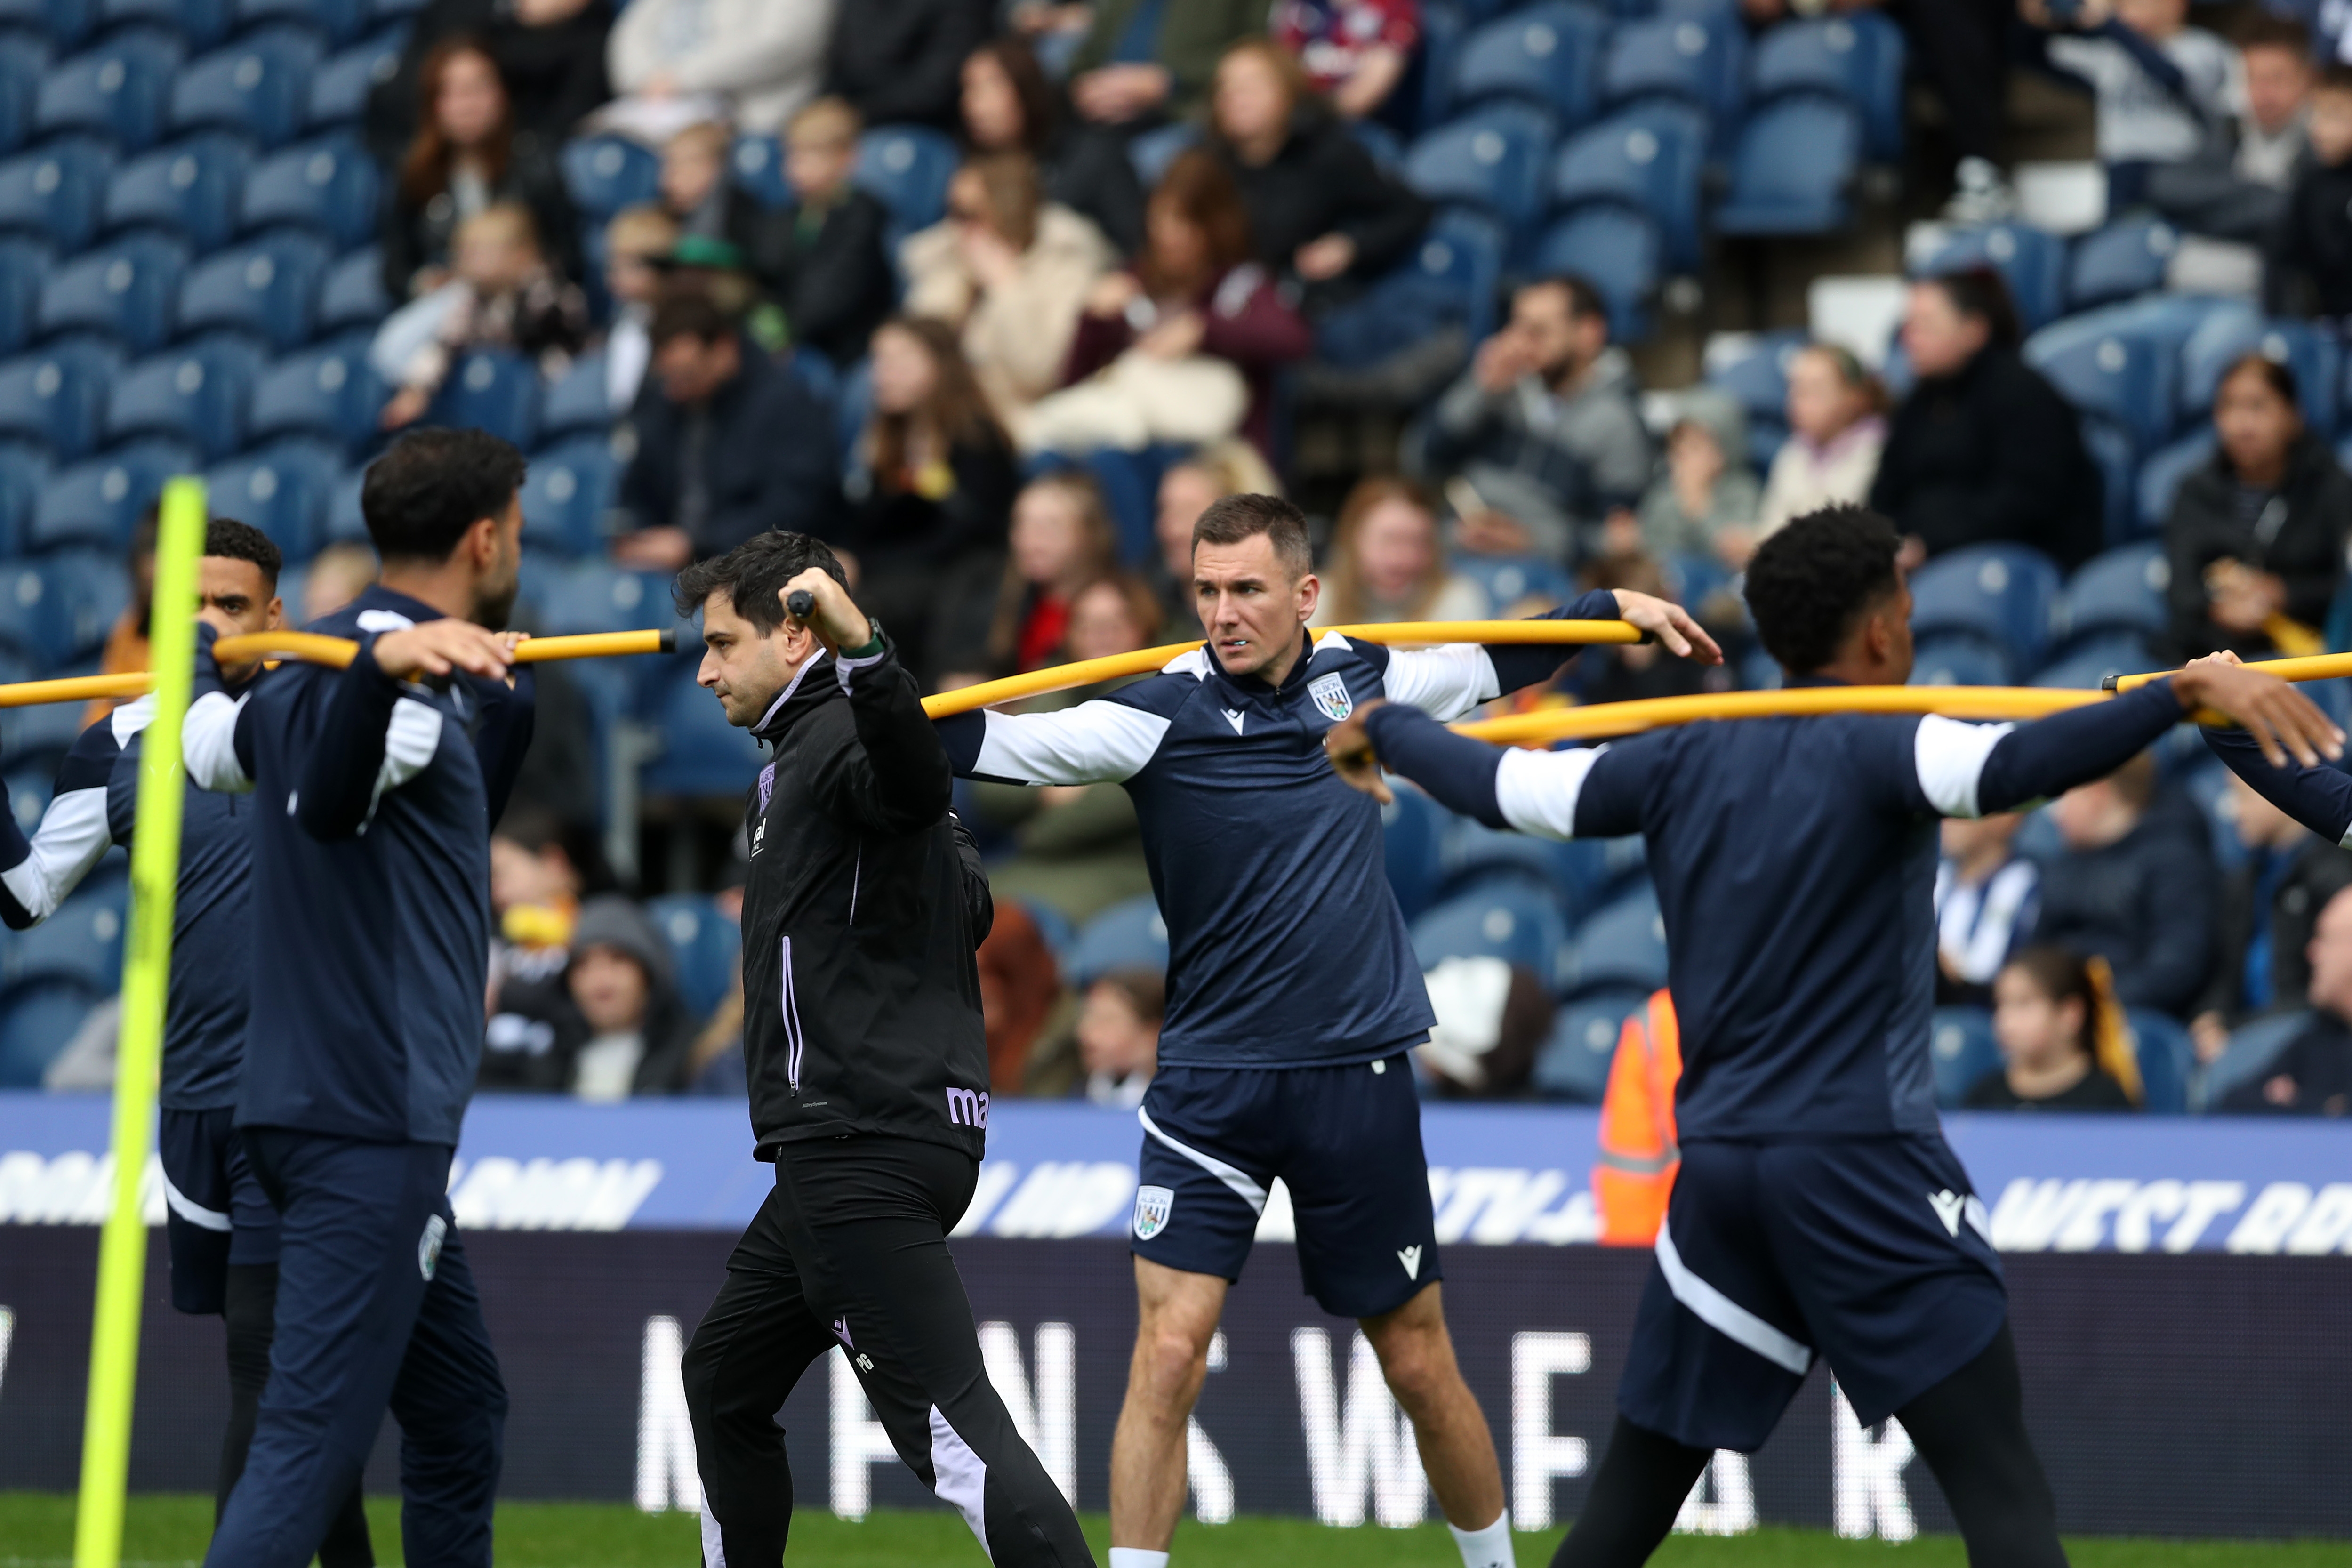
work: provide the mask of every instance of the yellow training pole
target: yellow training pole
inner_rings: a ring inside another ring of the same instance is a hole
[[[2317,680],[2352,676],[2352,654],[2331,654],[2248,662],[2249,667],[2286,681]],[[2113,677],[2113,689],[2125,692],[2175,673],[2170,669]]]
[[[1857,712],[1936,714],[1964,720],[2015,720],[2037,718],[2070,708],[2107,700],[2106,692],[2082,689],[1948,687],[1822,687],[1785,690],[1692,695],[1549,710],[1454,726],[1462,733],[1499,744],[1542,745],[1564,740],[1622,737],[1671,725],[1713,720]]]
[[[131,906],[117,1061],[112,1142],[112,1200],[101,1237],[75,1549],[75,1568],[117,1568],[121,1558],[147,1238],[141,1202],[159,1068],[173,937],[183,802],[182,726],[192,687],[198,563],[206,525],[205,490],[200,480],[181,478],[167,484],[161,505],[150,652],[159,672],[156,712],[142,738],[131,867]]]

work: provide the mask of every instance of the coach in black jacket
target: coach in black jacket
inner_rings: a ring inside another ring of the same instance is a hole
[[[709,1514],[722,1538],[709,1560],[744,1568],[781,1563],[793,1492],[776,1412],[810,1363],[838,1344],[848,1357],[900,1457],[935,1493],[959,1509],[997,1566],[1093,1563],[1067,1502],[1019,1435],[984,1373],[972,1318],[945,1239],[971,1201],[986,1136],[988,1068],[962,851],[950,813],[950,763],[891,645],[847,597],[841,564],[821,541],[770,531],[679,575],[679,610],[702,613],[706,650],[699,675],[730,718],[774,749],[747,803],[750,866],[743,907],[746,1063],[757,1156],[775,1163],[775,1185],[730,1261],[728,1279],[697,1332],[682,1368]],[[793,591],[814,599],[807,624],[785,611]]]

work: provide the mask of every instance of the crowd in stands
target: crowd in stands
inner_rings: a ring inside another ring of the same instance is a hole
[[[1681,596],[1736,653],[1727,672],[1698,671],[1639,647],[1591,652],[1536,702],[1610,700],[1777,680],[1741,630],[1737,576],[1761,538],[1814,507],[1861,501],[1895,520],[1916,576],[1923,679],[2067,684],[2228,647],[2249,658],[2347,644],[2352,491],[2338,446],[2352,293],[2352,38],[2319,16],[2158,0],[1667,0],[1663,7],[1494,0],[374,0],[278,7],[243,34],[163,4],[0,40],[0,260],[38,268],[1,297],[0,532],[36,561],[0,583],[26,608],[55,580],[82,630],[0,614],[8,669],[143,664],[146,586],[130,522],[164,473],[212,464],[216,504],[285,535],[295,618],[311,619],[367,580],[353,476],[388,434],[424,423],[484,423],[534,451],[523,615],[545,631],[667,623],[667,576],[770,527],[824,537],[930,689],[1199,636],[1189,591],[1192,521],[1217,497],[1294,481],[1303,419],[1377,409],[1404,434],[1311,503],[1323,536],[1318,626],[1513,615],[1611,585]],[[1948,825],[1937,890],[1946,1102],[1983,1107],[2341,1109],[2352,1062],[2352,852],[2315,841],[2182,744],[2022,818]],[[690,674],[550,672],[535,756],[496,846],[499,952],[483,1086],[601,1099],[740,1089],[740,1010],[726,954],[728,892],[634,903],[603,855],[622,727],[666,732],[676,794],[723,798],[733,752],[693,773]],[[1620,1021],[1664,974],[1638,857],[1502,841],[1413,797],[1394,809],[1389,862],[1442,1015],[1423,1064],[1433,1094],[1597,1098]],[[1121,789],[975,786],[960,803],[992,858],[999,917],[982,961],[996,1089],[1133,1104],[1150,1074],[1165,965],[1134,808]],[[1644,387],[1636,354],[1665,278],[1702,272],[1707,237],[1836,231],[1862,162],[1906,167],[1946,204],[1890,342],[1769,333],[1727,346],[1695,386]],[[2006,71],[2016,63],[2071,78],[2092,97],[2110,226],[2072,244],[2023,225],[2003,155]],[[2159,255],[2152,228],[2236,247],[2235,291],[2171,292],[2163,268],[2112,280],[2117,235]],[[13,807],[38,811],[45,730],[6,735]],[[1944,110],[1934,153],[1906,153],[1905,58]],[[297,86],[213,91],[188,86],[242,47]],[[2309,1009],[2270,1071],[2239,1045]],[[88,555],[129,547],[131,582],[97,584]],[[0,1081],[41,1070],[0,1024]],[[296,199],[262,176],[288,155],[314,190]],[[205,282],[217,250],[246,290]]]

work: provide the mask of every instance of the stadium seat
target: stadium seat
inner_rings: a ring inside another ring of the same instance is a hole
[[[131,235],[64,261],[43,286],[37,323],[45,334],[90,331],[117,340],[133,353],[151,353],[169,339],[175,300],[187,261],[187,248],[178,241],[156,235]]]
[[[1567,938],[1566,924],[1549,890],[1517,880],[1489,879],[1431,908],[1412,922],[1411,932],[1417,962],[1426,971],[1447,958],[1489,956],[1528,969],[1549,985],[1555,980]]]
[[[1552,137],[1549,115],[1521,104],[1496,102],[1417,138],[1406,154],[1403,178],[1415,191],[1433,202],[1465,205],[1493,215],[1516,237],[1536,219],[1543,205],[1542,185]]]
[[[1566,1003],[1556,1012],[1552,1032],[1538,1054],[1532,1074],[1532,1086],[1542,1098],[1583,1104],[1599,1104],[1603,1099],[1625,1020],[1644,1007],[1648,994],[1633,989],[1606,990]]]
[[[1528,595],[1542,595],[1565,604],[1575,596],[1574,583],[1558,563],[1539,556],[1509,557],[1472,554],[1450,556],[1447,568],[1454,574],[1476,582],[1497,612]]]
[[[2056,624],[2061,637],[2070,641],[2113,632],[2132,633],[2150,641],[2162,637],[2168,626],[2169,567],[2161,543],[2150,541],[2114,548],[2081,566],[2065,584],[2058,605]]]
[[[22,554],[26,534],[39,492],[50,473],[50,459],[41,448],[14,442],[0,441],[0,560]]]
[[[576,360],[560,379],[545,389],[538,431],[542,440],[580,434],[609,432],[614,423],[607,385],[607,369],[604,356],[600,352]]]
[[[45,558],[39,563],[57,616],[55,629],[60,639],[54,664],[61,666],[96,655],[128,603],[130,589],[120,549],[100,552],[83,550],[67,551]],[[181,473],[194,469],[193,458],[184,455]]]
[[[1562,126],[1581,125],[1593,116],[1598,64],[1607,24],[1598,12],[1570,0],[1539,0],[1477,27],[1465,37],[1453,62],[1453,101],[1457,109],[1503,98],[1530,102],[1556,112]]]
[[[1649,302],[1661,280],[1663,244],[1657,226],[1641,210],[1613,205],[1586,206],[1547,229],[1535,250],[1535,270],[1540,275],[1574,272],[1591,283],[1608,303],[1613,340],[1622,342],[1639,342],[1649,334]]]
[[[328,245],[317,236],[289,230],[265,235],[205,258],[188,272],[179,295],[178,323],[182,334],[218,329],[239,331],[260,339],[283,353],[310,341],[320,289],[331,258]]]
[[[378,417],[389,394],[367,361],[367,340],[356,335],[304,350],[267,365],[256,382],[248,414],[248,433],[256,440],[298,433],[330,436],[353,455],[367,448],[379,436]]]
[[[1555,846],[1551,841],[1489,827],[1473,819],[1450,820],[1440,845],[1440,901],[1452,901],[1504,883],[1537,888],[1559,904],[1555,875]]]
[[[1994,544],[1969,547],[1932,559],[1912,574],[1913,631],[1920,638],[1937,634],[1972,636],[2005,651],[2018,670],[2038,668],[2050,643],[2060,574],[2046,556],[2025,545]]]
[[[2262,1076],[2294,1037],[2312,1022],[2312,1013],[2299,1009],[2259,1017],[2231,1032],[2221,1054],[2193,1077],[2187,1098],[2190,1110],[2211,1110],[2235,1086]]]
[[[1646,876],[1646,844],[1640,836],[1603,840],[1572,840],[1551,845],[1555,886],[1562,902],[1579,921],[1632,893]]]
[[[1404,917],[1409,921],[1435,900],[1442,869],[1442,849],[1451,816],[1419,789],[1394,788],[1392,800],[1381,807],[1385,869],[1391,890]]]
[[[1366,150],[1378,168],[1385,174],[1395,174],[1402,168],[1403,143],[1395,131],[1377,121],[1359,120],[1348,122],[1348,128],[1354,140]]]
[[[2083,640],[2060,658],[2037,671],[2030,684],[2037,687],[2071,689],[2097,689],[2111,677],[2158,668],[2167,663],[2154,653],[2147,640],[2137,633],[2119,631]]]
[[[236,23],[241,27],[249,28],[280,23],[292,24],[319,32],[331,45],[341,46],[357,37],[376,20],[377,11],[370,0],[235,0]]]
[[[2005,650],[1990,643],[1966,637],[1933,636],[1918,639],[1909,685],[1937,687],[1959,686],[2004,686],[2013,684],[2017,675]]]
[[[2197,1061],[2188,1031],[2179,1021],[2151,1009],[2135,1008],[2127,1011],[2127,1027],[2139,1066],[2145,1094],[2143,1110],[2149,1114],[2180,1115],[2188,1112],[2188,1086]]]
[[[377,86],[394,79],[404,45],[402,30],[385,30],[344,48],[325,59],[312,74],[306,124],[313,129],[349,125],[363,120],[370,92]]]
[[[2294,374],[2305,426],[2323,434],[2336,428],[2345,356],[2336,337],[2313,323],[2285,319],[2265,320],[2250,310],[2234,310],[2212,313],[2189,334],[2182,345],[2179,417],[2183,427],[2200,426],[2208,429],[2222,374],[2243,356],[2255,353],[2288,367]]]
[[[42,136],[78,132],[106,139],[128,153],[143,150],[159,139],[166,124],[167,98],[183,57],[179,46],[152,32],[137,31],[116,35],[79,54],[50,66],[44,79],[35,111],[35,128]]]
[[[953,141],[940,132],[912,126],[887,126],[867,131],[860,139],[854,182],[880,200],[892,215],[894,232],[903,234],[929,226],[945,216],[948,184],[962,158]]]
[[[89,244],[100,221],[107,182],[115,159],[111,150],[99,142],[67,137],[0,163],[0,230],[45,237],[68,254]]]
[[[1937,277],[1985,266],[2000,273],[2018,309],[2025,330],[2030,332],[2062,315],[2065,308],[2066,255],[2064,243],[2054,236],[2020,222],[1951,230],[1910,269],[1915,277]]]
[[[100,19],[97,0],[0,0],[0,25],[26,34],[44,37],[56,47],[63,50],[78,44],[98,28]]]
[[[338,258],[331,266],[320,287],[315,329],[321,333],[364,327],[372,331],[391,310],[392,303],[383,288],[381,254],[377,247],[370,246]]]
[[[1906,48],[1902,28],[1875,11],[1856,10],[1826,18],[1790,20],[1765,30],[1755,42],[1748,67],[1748,97],[1757,104],[1795,92],[1826,93],[1854,104],[1863,116],[1864,157],[1875,164],[1900,164],[1904,153],[1904,84]]]
[[[712,694],[696,685],[693,666],[681,663],[668,673],[656,713],[656,727],[663,743],[662,752],[640,772],[640,788],[648,795],[663,796],[740,798],[749,781],[755,777],[765,761],[761,747],[744,730],[730,725]]]
[[[31,837],[53,796],[54,777],[47,767],[37,762],[33,765],[15,767],[0,778],[0,789],[5,789],[6,807],[21,832]],[[33,679],[33,668],[23,661],[0,658],[0,666],[10,681]]]
[[[1202,136],[1199,128],[1188,122],[1181,121],[1156,127],[1135,135],[1128,143],[1128,155],[1138,182],[1147,192],[1157,187],[1168,168],[1181,153],[1199,144]]]
[[[2171,224],[2141,214],[2117,221],[2074,241],[2067,266],[2067,310],[2079,311],[2150,293],[2164,288],[2167,268],[2180,238]]]
[[[131,363],[116,379],[110,393],[106,430],[110,443],[142,437],[166,436],[191,446],[207,461],[219,461],[243,446],[247,402],[262,363],[259,352],[247,343],[226,340],[186,344]]]
[[[240,138],[207,132],[152,151],[113,170],[106,189],[102,218],[107,228],[154,227],[178,235],[198,254],[219,247],[236,232],[238,193],[252,161],[248,147]]]
[[[426,426],[478,426],[528,451],[533,444],[540,387],[537,365],[520,354],[507,351],[482,351],[467,354],[455,367],[421,422]]]
[[[606,542],[605,520],[614,498],[619,475],[607,437],[590,434],[533,454],[520,498],[525,523],[533,546],[577,557],[601,552]]]
[[[575,139],[565,145],[561,155],[562,174],[572,197],[586,216],[599,221],[625,207],[658,199],[659,157],[636,142],[610,135]]]
[[[317,38],[307,31],[275,26],[250,34],[183,66],[173,80],[170,123],[176,129],[220,126],[252,137],[265,148],[276,147],[299,135],[308,118],[311,76],[324,53]]]
[[[1703,114],[1683,104],[1657,103],[1637,106],[1567,138],[1554,157],[1549,176],[1549,196],[1555,209],[1570,209],[1592,203],[1622,205],[1647,214],[1657,228],[1666,267],[1678,274],[1695,274],[1702,264],[1700,196],[1707,133]]]
[[[1612,32],[1601,67],[1601,93],[1602,104],[1612,107],[1643,98],[1671,98],[1692,103],[1706,110],[1719,132],[1739,123],[1746,51],[1746,31],[1735,14],[1681,14],[1624,22]]]
[[[339,249],[362,245],[378,231],[378,176],[375,164],[360,143],[348,135],[335,134],[288,147],[255,166],[245,184],[239,220],[247,230],[286,225],[320,234]]]
[[[1461,329],[1466,347],[1492,332],[1508,237],[1500,226],[1482,214],[1453,209],[1439,213],[1412,257],[1352,300],[1333,308],[1316,324],[1317,353],[1322,363],[1342,369],[1364,369],[1407,351],[1454,327]]]
[[[10,34],[0,37],[0,155],[16,152],[30,139],[41,82],[49,60],[48,51],[37,37]]]
[[[2126,542],[2137,534],[2135,489],[2138,468],[2137,444],[2131,435],[2107,418],[2086,414],[2080,418],[2080,430],[2085,452],[2100,473],[2104,544],[2113,546]]]
[[[109,381],[123,361],[119,348],[88,339],[54,343],[37,352],[0,363],[0,435],[39,441],[61,460],[72,460],[94,449],[100,438]]]
[[[1572,952],[1566,955],[1557,987],[1561,995],[1579,995],[1607,988],[1631,988],[1647,992],[1665,984],[1667,957],[1662,917],[1654,891],[1646,886],[1594,913],[1580,925]]]
[[[278,545],[288,562],[304,562],[316,552],[322,540],[328,506],[342,468],[339,450],[315,441],[288,440],[244,455],[210,469],[205,476],[210,507],[216,515],[233,517],[258,528]]]
[[[236,24],[234,0],[97,0],[100,24],[107,29],[135,26],[177,35],[188,46],[206,49],[224,40]]]
[[[1855,171],[1860,147],[1859,117],[1851,105],[1813,95],[1779,100],[1750,119],[1741,132],[1731,162],[1730,191],[1712,220],[1719,233],[1745,236],[1779,236],[1827,233],[1845,227],[1851,211],[1847,194]]]
[[[677,990],[688,1011],[698,1019],[708,1017],[726,997],[733,983],[733,967],[741,944],[740,926],[720,913],[708,896],[690,894],[656,898],[646,902],[646,912],[667,943],[673,955]]]
[[[1705,353],[1704,373],[1706,382],[1738,400],[1751,423],[1759,421],[1781,422],[1786,418],[1788,369],[1797,352],[1810,340],[1803,330],[1782,331],[1720,336],[1710,342]]]
[[[28,545],[37,552],[79,546],[115,552],[127,547],[139,514],[158,500],[166,479],[197,470],[202,459],[193,448],[173,442],[152,440],[136,442],[56,472],[42,489],[28,532]]]
[[[2025,359],[2079,410],[2108,418],[2131,437],[2137,450],[2149,453],[2171,434],[2178,364],[2177,343],[2112,310],[2069,318],[2034,333],[2024,345]]]
[[[8,989],[46,981],[75,982],[103,994],[119,987],[129,886],[123,878],[92,876],[75,890],[47,921],[17,933],[0,952],[0,979]]]
[[[666,575],[635,571],[597,561],[586,561],[561,574],[541,598],[541,608],[549,633],[563,635],[665,628],[677,620],[668,595],[668,581]]]
[[[22,560],[0,562],[0,650],[14,663],[21,662],[37,670],[49,669],[68,657],[72,639],[69,613],[61,596],[51,593],[38,565]]]
[[[2159,534],[2168,519],[2179,483],[2191,472],[2210,463],[2217,447],[2216,435],[2209,423],[2150,454],[2139,465],[2134,492],[2137,524],[2143,534]]]
[[[35,335],[41,283],[56,261],[49,247],[35,239],[0,237],[0,356],[13,355],[26,347]]]
[[[92,1008],[104,999],[100,994],[75,984],[50,984],[13,990],[0,996],[0,1088],[38,1089],[46,1069],[71,1040]]]
[[[1949,1007],[1935,1009],[1931,1025],[1931,1059],[1938,1104],[1948,1109],[1958,1107],[1976,1082],[2002,1065],[1989,1013],[1982,1008]]]
[[[1423,132],[1442,122],[1451,106],[1454,64],[1472,26],[1462,11],[1444,5],[1421,7],[1422,40],[1392,100],[1400,106],[1405,132]]]
[[[797,201],[786,171],[783,147],[777,137],[764,133],[748,133],[738,137],[731,153],[732,183],[757,199],[764,207],[780,210],[792,207]]]
[[[1144,895],[1113,905],[1098,913],[1079,929],[1067,965],[1069,982],[1082,988],[1103,974],[1122,969],[1149,969],[1165,972],[1169,960],[1169,940],[1165,922],[1152,895]]]

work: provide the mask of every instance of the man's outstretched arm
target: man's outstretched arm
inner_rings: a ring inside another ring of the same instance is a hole
[[[1494,827],[1555,838],[1618,837],[1641,831],[1641,808],[1661,751],[1654,737],[1596,750],[1546,752],[1498,747],[1455,733],[1422,710],[1395,702],[1374,701],[1325,734],[1325,747],[1336,772],[1350,785],[1386,801],[1390,795],[1380,775],[1383,767],[1417,784],[1443,806]]]
[[[2206,729],[2203,732],[2207,746],[2243,781],[2286,815],[2330,842],[2352,847],[2352,777],[2333,765],[2277,767],[2267,762],[2245,730]]]
[[[1551,679],[1582,647],[1570,644],[1456,644],[1430,649],[1400,651],[1390,656],[1383,681],[1388,699],[1423,709],[1446,721],[1460,717],[1486,700]],[[1637,592],[1600,590],[1583,595],[1565,606],[1528,619],[1539,620],[1623,620],[1643,630],[1674,655],[1705,664],[1721,664],[1721,649],[1681,605]]]

